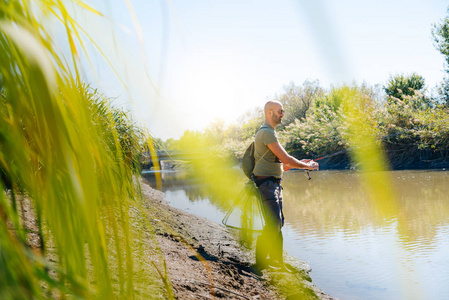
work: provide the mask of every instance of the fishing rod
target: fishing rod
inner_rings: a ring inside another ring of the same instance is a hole
[[[315,162],[322,159],[332,157],[338,155],[347,151],[353,148],[347,148],[349,149],[344,149],[330,154],[328,155],[323,156],[315,159],[312,159],[312,161],[316,161]],[[308,169],[305,170],[308,177],[308,181],[309,180],[313,179],[311,177]]]

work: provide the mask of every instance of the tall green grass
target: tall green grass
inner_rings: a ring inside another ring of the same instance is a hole
[[[143,220],[129,208],[138,206],[133,177],[138,169],[137,157],[145,137],[124,112],[113,108],[105,97],[80,82],[78,55],[84,46],[80,36],[81,30],[66,10],[67,1],[45,0],[1,1],[0,6],[0,167],[2,174],[0,200],[0,299],[23,299],[56,297],[109,298],[119,297],[129,298],[145,295],[138,288],[152,283],[145,260],[135,252],[143,249],[141,232]],[[70,66],[58,52],[50,34],[43,24],[45,19],[58,20],[65,30],[70,47]],[[79,1],[70,1],[91,13],[101,14]]]

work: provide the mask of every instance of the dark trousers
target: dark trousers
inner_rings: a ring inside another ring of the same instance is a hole
[[[256,264],[265,264],[268,256],[273,260],[276,260],[283,264],[283,236],[281,230],[284,224],[283,206],[282,199],[282,190],[281,181],[270,181],[263,182],[258,188],[260,193],[264,215],[265,224],[262,233],[258,238],[256,244]]]

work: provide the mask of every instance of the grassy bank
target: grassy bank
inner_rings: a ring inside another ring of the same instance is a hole
[[[0,6],[0,165],[1,175],[0,188],[7,191],[0,194],[0,299],[45,298],[49,297],[112,298],[116,297],[129,298],[145,294],[148,285],[154,282],[154,269],[149,268],[143,254],[146,250],[141,242],[146,233],[140,229],[148,222],[141,214],[133,214],[133,208],[141,206],[132,177],[138,172],[137,158],[145,138],[126,113],[115,108],[99,93],[81,82],[79,57],[85,49],[81,35],[83,31],[68,12],[68,7],[61,1],[24,1],[5,1]],[[47,24],[61,28],[70,47],[69,58],[62,55],[51,34]],[[78,8],[94,15],[101,14],[85,4],[77,1]],[[31,207],[35,216],[32,230],[27,227],[26,219]],[[30,251],[29,238],[31,233],[38,244],[37,251]]]

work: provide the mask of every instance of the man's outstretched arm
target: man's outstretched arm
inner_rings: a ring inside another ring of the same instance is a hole
[[[267,144],[268,148],[277,156],[282,163],[292,168],[295,168],[311,170],[318,170],[319,166],[316,162],[307,159],[299,160],[288,154],[279,142],[272,142],[274,143]]]

